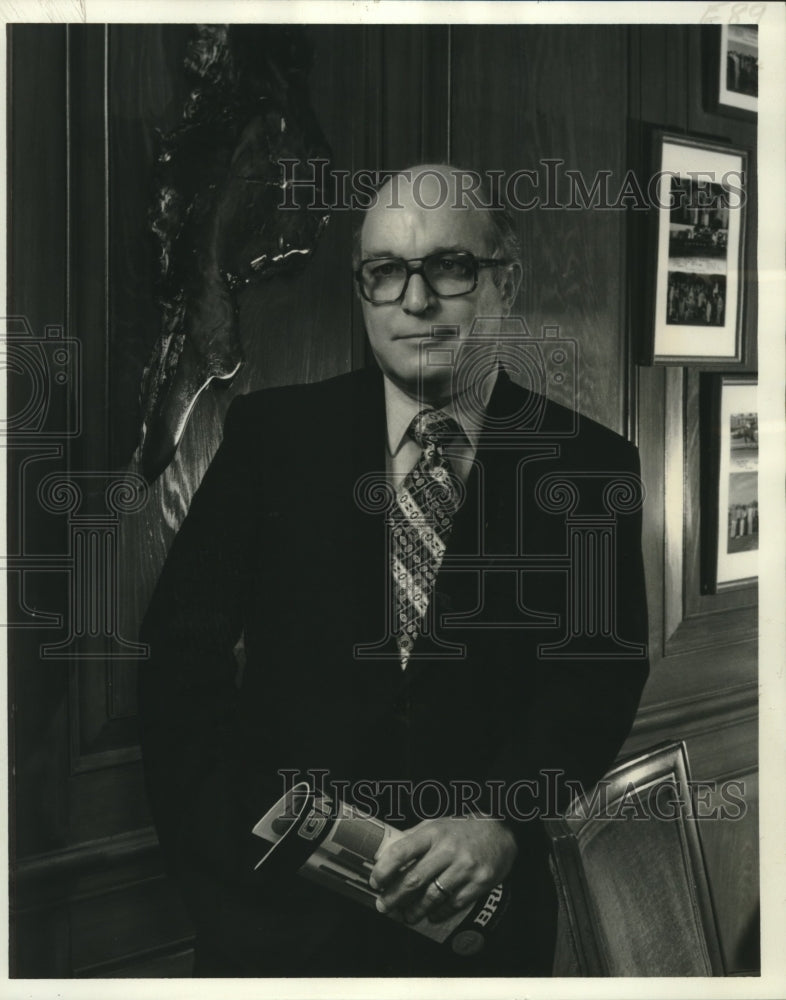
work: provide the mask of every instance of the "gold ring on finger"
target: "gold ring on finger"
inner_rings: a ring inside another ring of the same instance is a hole
[[[432,881],[435,887],[443,896],[448,897],[451,895],[446,888],[440,883],[439,879],[435,877]]]

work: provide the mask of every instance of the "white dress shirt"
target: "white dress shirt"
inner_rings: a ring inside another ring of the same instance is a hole
[[[463,432],[444,448],[444,452],[457,476],[466,484],[475,457],[487,406],[497,378],[497,370],[486,376],[470,397],[469,390],[453,399],[439,410],[456,421]],[[414,417],[428,405],[409,396],[384,375],[387,435],[386,468],[389,477],[394,484],[399,485],[421,457],[421,448],[407,432]]]

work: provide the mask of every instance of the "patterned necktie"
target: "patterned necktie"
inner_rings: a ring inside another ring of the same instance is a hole
[[[455,514],[461,500],[461,491],[454,472],[442,452],[442,443],[462,432],[455,420],[435,410],[423,410],[416,415],[409,428],[409,434],[422,449],[422,455],[399,489],[390,515],[392,534],[391,567],[394,586],[395,618],[394,625],[401,658],[401,667],[405,669],[417,637],[421,631],[436,577],[442,561]]]

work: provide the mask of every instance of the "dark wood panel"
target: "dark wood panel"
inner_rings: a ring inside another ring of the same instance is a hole
[[[13,978],[35,979],[68,977],[71,973],[70,956],[70,931],[68,904],[64,901],[58,905],[41,912],[11,912],[11,935],[9,951],[9,975]]]
[[[755,659],[756,654],[755,643],[758,625],[757,616],[757,608],[753,606],[722,610],[708,609],[690,617],[685,618],[676,630],[666,641],[665,649],[666,655],[689,653],[709,648],[730,647],[749,640],[754,644],[750,655]]]
[[[66,197],[66,86],[66,29],[64,25],[10,25],[9,30],[9,140],[8,280],[10,312],[26,315],[35,333],[42,337],[47,324],[65,325]]]
[[[90,971],[89,975],[104,978],[130,978],[134,979],[149,978],[166,979],[191,977],[193,973],[194,957],[193,948],[174,947],[174,950],[169,948],[153,950],[129,960],[105,964]]]
[[[69,60],[68,65],[69,120],[69,276],[69,333],[83,343],[83,388],[82,403],[89,431],[80,437],[70,450],[69,471],[104,471],[109,468],[108,431],[110,417],[108,371],[107,200],[107,186],[105,94],[106,69],[105,56],[106,32],[102,25],[70,25],[68,29]]]
[[[110,151],[109,114],[111,102],[109,29],[102,26],[69,27],[69,111],[70,133],[69,162],[69,324],[84,346],[84,405],[90,429],[72,450],[69,472],[73,475],[84,469],[90,474],[82,479],[85,509],[94,510],[99,520],[89,525],[110,561],[105,576],[103,560],[86,569],[85,587],[97,593],[99,607],[112,599],[122,604],[122,593],[116,593],[115,581],[122,577],[122,567],[117,564],[117,512],[105,508],[104,492],[116,459],[111,446],[115,411],[133,412],[132,400],[122,398],[112,376],[114,364],[129,370],[127,350],[115,352],[114,319],[110,306],[110,249],[115,247],[113,236],[124,234],[111,210],[109,176],[114,165]],[[123,702],[118,683],[111,684],[110,668],[101,660],[102,646],[99,642],[75,642],[71,655],[83,654],[84,662],[76,665],[70,675],[70,704],[72,771],[77,772],[121,762],[135,756],[136,726],[119,708]],[[107,658],[125,654],[133,657],[137,650],[106,635],[102,651]],[[134,301],[124,296],[126,285],[120,280],[117,287],[122,317],[140,317]],[[71,787],[73,813],[80,813],[81,782],[75,781]],[[134,254],[122,254],[129,279],[134,277]],[[122,680],[122,671],[114,670],[116,683]],[[133,338],[126,337],[126,345],[133,345]],[[117,250],[129,249],[122,242]]]
[[[692,97],[687,90],[688,72],[686,63],[687,43],[687,27],[675,25],[641,25],[632,28],[636,58],[632,65],[632,72],[636,78],[631,90],[637,99],[638,106],[632,109],[633,114],[641,120],[652,123],[659,123],[675,129],[686,129],[689,103]]]
[[[684,730],[699,731],[715,725],[726,724],[755,716],[758,703],[758,688],[755,681],[740,683],[724,689],[714,690],[705,682],[702,692],[681,698],[670,697],[662,702],[644,706],[639,711],[631,738],[639,749],[650,742],[662,732],[678,733]]]
[[[693,653],[713,647],[722,649],[721,659],[731,656],[755,661],[755,642],[757,631],[757,593],[754,587],[702,596],[700,575],[702,518],[700,480],[702,445],[699,432],[699,373],[673,368],[642,369],[641,388],[642,421],[641,448],[648,498],[645,508],[645,556],[650,575],[651,615],[651,652],[658,657]],[[751,650],[740,653],[739,644],[748,641]]]
[[[71,904],[72,973],[77,977],[105,974],[107,964],[147,953],[167,942],[177,943],[181,949],[193,941],[193,928],[182,902],[172,891],[171,885],[161,878],[137,883],[108,894],[75,900]]]
[[[563,336],[578,342],[578,409],[619,432],[627,429],[628,358],[626,348],[624,297],[627,255],[624,212],[612,210],[554,210],[572,201],[564,170],[577,170],[590,190],[597,173],[609,171],[609,198],[614,201],[623,181],[626,166],[627,72],[626,32],[622,27],[533,26],[455,27],[452,33],[452,150],[456,163],[480,169],[503,170],[508,177],[521,168],[539,171],[539,190],[522,180],[520,201],[539,195],[539,206],[517,213],[524,250],[524,272],[519,307],[534,336],[539,336],[543,326],[558,326]],[[550,168],[558,174],[557,188],[550,196],[546,179]],[[560,167],[543,165],[549,159],[565,161]],[[549,394],[559,398],[559,390],[549,385]]]
[[[623,749],[621,756],[642,751],[665,740],[687,740],[691,767],[694,777],[704,779],[720,779],[756,769],[758,763],[757,720],[758,701],[756,688],[742,687],[722,695],[708,696],[709,711],[698,703],[673,703],[649,715],[645,713]]]
[[[136,750],[134,755],[137,759],[123,764],[111,756],[103,762],[106,766],[84,771],[72,777],[69,791],[70,803],[70,825],[69,834],[72,844],[97,838],[118,835],[126,831],[150,825],[151,819],[139,755]]]
[[[385,170],[393,170],[424,162],[445,162],[448,154],[448,28],[441,25],[391,25],[379,28],[380,62],[377,68],[383,110],[380,159],[375,166]]]
[[[689,57],[688,53],[690,30],[678,25],[662,25],[663,34],[662,51],[666,55],[661,78],[664,87],[666,107],[666,121],[676,123],[684,129],[688,123],[689,108],[699,97],[689,89]],[[649,45],[649,25],[645,29],[645,44]]]
[[[97,766],[98,762],[91,759],[108,752],[127,748],[135,739],[135,725],[128,725],[128,717],[120,715],[112,710],[112,686],[110,680],[111,665],[100,661],[81,664],[70,672],[70,703],[72,735],[72,770],[78,771],[91,766]]]
[[[695,758],[696,777],[723,780],[736,777],[742,772],[754,770],[758,767],[758,741],[757,706],[755,703],[746,716],[738,720],[734,719],[725,724],[723,720],[714,721],[697,733],[686,733],[692,762]],[[758,883],[754,888],[758,893]]]
[[[639,448],[642,479],[646,489],[643,511],[642,547],[645,570],[650,628],[650,650],[651,662],[662,655],[661,643],[665,612],[663,583],[664,537],[666,512],[664,503],[665,485],[663,399],[665,392],[664,369],[645,368],[639,370],[638,387],[639,421]],[[651,680],[645,690],[645,699],[651,686]]]
[[[20,862],[16,870],[15,886],[17,891],[16,908],[20,910],[38,910],[52,906],[67,895],[75,897],[105,893],[121,885],[161,876],[162,868],[157,838],[153,829],[149,827],[125,832],[116,836],[93,840],[63,849],[33,856]]]
[[[67,574],[58,568],[58,557],[66,551],[67,536],[63,520],[44,510],[37,498],[39,484],[45,475],[64,468],[64,432],[69,426],[69,404],[48,377],[44,386],[49,412],[39,434],[26,435],[9,448],[7,512],[10,552],[39,563],[41,572],[24,568],[9,592],[25,603],[28,613],[9,606],[10,621],[26,626],[9,630],[9,728],[11,775],[10,838],[12,855],[49,850],[64,843],[68,822],[68,770],[67,669],[63,663],[40,663],[40,644],[62,638],[55,624],[67,604]],[[31,339],[42,341],[48,324],[66,328],[67,190],[66,29],[61,25],[13,25],[8,28],[9,97],[8,313],[26,317]],[[26,402],[27,384],[19,385],[11,374],[8,379],[9,412],[16,413]],[[55,954],[62,948],[62,933],[54,927],[41,930]]]
[[[136,718],[138,708],[137,673],[134,664],[123,664],[114,662],[107,664],[107,701],[106,710],[108,718],[112,721],[118,721]]]
[[[740,643],[734,646],[715,648],[709,647],[690,653],[661,659],[656,652],[652,654],[653,662],[651,674],[642,699],[643,710],[672,703],[677,704],[694,701],[743,686],[755,685],[757,681],[757,662],[755,646],[750,643]]]
[[[178,968],[185,975],[183,950],[193,938],[193,928],[174,884],[162,876],[162,865],[155,832],[148,827],[31,858],[19,865],[14,882],[12,927],[16,930],[14,953],[17,957],[16,975],[28,977],[68,977],[75,974],[131,975],[121,969],[131,960],[140,975],[155,975],[154,968]],[[149,963],[151,971],[142,971]]]

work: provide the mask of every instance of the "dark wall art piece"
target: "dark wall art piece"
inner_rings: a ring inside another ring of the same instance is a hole
[[[158,247],[161,332],[144,372],[141,389],[142,427],[139,449],[142,473],[152,482],[172,460],[198,396],[214,379],[230,380],[243,362],[238,333],[236,293],[247,284],[301,264],[311,255],[329,218],[317,179],[310,191],[288,190],[311,159],[329,160],[330,150],[310,106],[307,83],[312,51],[300,29],[289,26],[200,25],[193,29],[183,63],[190,89],[179,126],[160,137],[156,199],[150,222]]]

